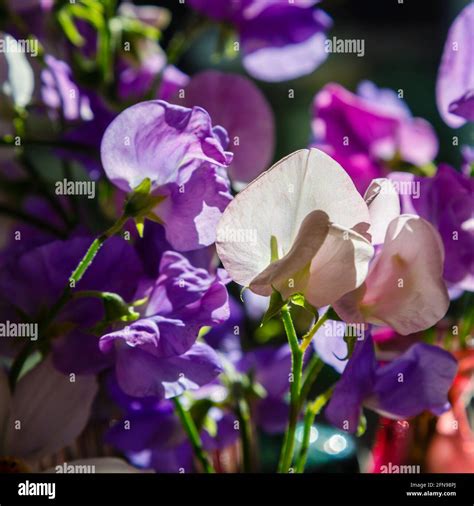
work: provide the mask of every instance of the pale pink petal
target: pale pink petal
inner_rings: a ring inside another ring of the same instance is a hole
[[[373,180],[369,187],[365,193],[364,198],[369,208],[370,218],[370,227],[369,232],[372,237],[372,244],[376,245],[384,243],[386,231],[391,221],[400,215],[400,203],[398,194],[393,184],[388,179],[382,178],[378,178]]]
[[[91,405],[97,391],[97,383],[94,376],[76,376],[74,382],[70,382],[70,377],[59,373],[53,367],[50,359],[46,359],[22,377],[15,389],[6,436],[6,447],[7,453],[30,461],[38,459],[47,454],[54,453],[74,440],[83,430],[90,414]],[[21,425],[19,430],[14,427],[18,421]]]
[[[449,305],[448,293],[442,277],[444,256],[443,246],[437,232],[428,222],[417,216],[409,215],[402,215],[390,223],[382,250],[373,263],[365,283],[357,291],[349,293],[334,305],[336,312],[347,322],[385,323],[402,335],[406,335],[426,329],[440,320],[445,314]]]
[[[332,304],[345,294],[357,288],[365,281],[369,268],[369,263],[374,253],[373,247],[365,237],[351,230],[336,226],[331,226],[330,231],[324,243],[311,262],[309,279],[305,294],[308,301],[315,307],[320,307]]]
[[[358,192],[349,176],[339,164],[326,154],[316,149],[304,149],[287,156],[261,175],[236,196],[226,209],[218,226],[217,235],[217,252],[232,279],[242,285],[246,286],[270,265],[271,255],[270,244],[272,235],[277,238],[279,258],[283,258],[291,249],[305,217],[313,211],[320,210],[327,214],[331,222],[350,229],[362,222],[369,223],[369,212],[367,206]]]
[[[285,300],[295,292],[305,292],[309,276],[311,261],[323,244],[328,235],[330,228],[329,217],[322,211],[313,211],[303,220],[299,232],[291,249],[284,257],[272,263],[250,283],[249,288],[258,295],[267,296],[271,295],[273,288],[279,291]]]

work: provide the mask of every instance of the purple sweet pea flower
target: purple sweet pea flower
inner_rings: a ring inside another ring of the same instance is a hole
[[[244,0],[233,2],[223,2],[219,0],[190,0],[190,5],[195,9],[215,20],[232,24],[239,34],[241,47],[243,54],[243,65],[252,76],[265,81],[282,81],[296,78],[313,72],[328,57],[324,46],[325,40],[325,32],[333,25],[330,18],[323,10],[313,8],[319,0],[295,0],[291,3],[278,0]]]
[[[166,252],[162,257],[160,264],[160,274],[156,282],[144,292],[148,297],[148,302],[142,318],[123,329],[106,334],[100,340],[100,349],[107,353],[115,347],[116,355],[116,372],[119,385],[127,394],[140,397],[153,395],[162,398],[174,397],[189,389],[196,389],[212,380],[222,372],[218,356],[214,350],[205,344],[195,342],[201,327],[216,325],[226,320],[229,316],[228,296],[225,285],[220,279],[220,272],[216,275],[210,275],[206,270],[193,267],[188,260],[178,253]]]
[[[124,394],[114,382],[109,382],[109,391],[114,399],[122,408],[125,412],[123,420],[116,423],[107,433],[105,437],[106,442],[125,453],[135,464],[141,467],[150,467],[159,472],[190,472],[194,471],[192,448],[170,401],[157,399],[152,397],[142,398],[131,397]],[[214,420],[216,427],[216,433],[212,435],[205,429],[201,429],[201,437],[205,451],[211,451],[223,449],[235,443],[240,433],[234,427],[235,417],[216,408],[211,408],[207,415]],[[125,429],[124,421],[128,421]]]
[[[444,245],[445,253],[444,278],[455,289],[474,291],[474,181],[446,164],[440,164],[435,177],[420,177],[407,173],[393,173],[389,176],[399,190],[403,213],[417,214],[429,221],[436,227],[440,234]],[[419,186],[418,192],[404,191],[404,189],[415,188]]]
[[[144,39],[137,42],[138,47],[135,52],[138,56],[138,59],[124,53],[120,58],[117,65],[118,81],[118,95],[122,100],[134,99],[136,100],[142,98],[151,88],[155,80],[164,69],[166,65],[166,56],[162,49],[153,41]]]
[[[357,96],[337,84],[332,83],[325,86],[315,97],[313,107],[313,120],[312,127],[316,146],[325,151],[342,164],[354,181],[359,191],[363,194],[373,179],[383,177],[387,170],[386,163],[396,156],[419,167],[432,161],[438,151],[438,142],[431,125],[421,118],[413,118],[405,105],[392,90],[376,88],[371,82],[362,82],[359,86]]]
[[[229,135],[234,156],[229,169],[229,174],[232,180],[247,183],[259,175],[262,171],[267,169],[273,157],[275,141],[275,131],[273,113],[266,99],[259,89],[248,79],[239,75],[210,70],[194,75],[189,83],[185,88],[182,99],[175,97],[173,101],[187,107],[198,106],[202,107],[210,114],[214,121],[225,128]]]
[[[45,104],[50,110],[60,114],[65,120],[72,121],[79,120],[88,121],[93,118],[93,114],[91,110],[89,99],[78,87],[72,80],[72,73],[71,69],[67,63],[57,59],[50,55],[45,55],[45,62],[46,66],[41,73],[41,78],[42,84],[41,91],[42,99]]]
[[[236,366],[241,373],[251,373],[254,381],[262,386],[268,395],[263,399],[256,401],[254,408],[254,415],[255,423],[268,433],[273,434],[284,432],[288,419],[289,406],[284,397],[289,388],[289,376],[291,369],[291,354],[288,344],[280,347],[268,346],[246,353]]]
[[[231,161],[232,155],[222,147],[227,135],[221,127],[212,127],[210,118],[206,111],[198,107],[189,109],[169,104],[163,101],[150,101],[140,103],[125,110],[114,119],[107,129],[102,140],[101,149],[102,162],[108,178],[123,191],[130,192],[146,178],[151,180],[153,194],[163,196],[164,200],[154,211],[164,223],[168,240],[176,250],[186,251],[209,245],[215,241],[215,228],[222,212],[231,199],[228,189],[228,181],[224,169]]]
[[[439,112],[446,123],[453,128],[457,128],[469,121],[474,121],[474,57],[472,31],[474,24],[474,4],[470,3],[457,17],[450,28],[445,44],[438,74],[436,89],[436,97]]]
[[[169,101],[175,96],[178,91],[184,89],[189,83],[190,79],[188,75],[181,71],[176,67],[172,65],[167,65],[162,74],[162,78],[159,86],[157,98],[162,100]]]
[[[403,419],[415,416],[426,410],[438,415],[450,408],[447,395],[457,370],[457,363],[452,355],[438,347],[418,342],[392,362],[382,365],[377,362],[371,335],[357,342],[353,353],[335,389],[325,412],[327,419],[333,424],[352,433],[356,431],[363,405],[387,417]]]

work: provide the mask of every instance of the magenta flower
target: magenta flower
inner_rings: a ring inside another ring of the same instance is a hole
[[[432,161],[438,151],[438,142],[431,125],[421,118],[413,118],[404,102],[391,90],[376,88],[371,82],[364,82],[359,85],[357,94],[353,94],[337,84],[332,83],[325,86],[315,97],[313,105],[313,118],[312,127],[315,140],[314,145],[325,151],[342,164],[354,181],[359,191],[363,194],[373,178],[383,177],[387,170],[386,163],[397,157],[416,166],[421,166]]]
[[[453,128],[460,127],[468,121],[474,121],[474,72],[472,28],[474,24],[474,4],[470,3],[461,12],[454,21],[448,33],[438,73],[436,88],[436,96],[439,112],[446,123]]]
[[[289,2],[278,0],[243,0],[224,2],[220,0],[189,0],[190,6],[217,21],[232,24],[239,35],[244,67],[252,76],[265,81],[282,81],[296,78],[313,72],[328,57],[324,45],[326,31],[333,25],[330,18],[323,10],[313,8],[319,0],[296,0]]]
[[[102,139],[101,150],[102,163],[109,180],[124,192],[131,192],[147,178],[151,181],[151,194],[162,196],[163,200],[154,210],[155,215],[164,223],[167,239],[175,249],[186,251],[209,245],[215,241],[215,227],[222,212],[231,199],[228,189],[228,181],[224,169],[232,159],[232,155],[224,149],[227,139],[225,131],[219,127],[212,127],[210,116],[204,109],[197,107],[189,109],[169,104],[163,101],[147,101],[130,107],[117,116],[108,127]]]

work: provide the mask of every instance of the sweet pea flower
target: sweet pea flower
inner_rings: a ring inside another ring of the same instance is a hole
[[[303,293],[311,304],[318,307],[333,303],[343,295],[361,285],[365,278],[373,249],[366,235],[370,222],[369,209],[347,174],[338,163],[318,149],[298,151],[286,157],[247,186],[226,209],[217,229],[217,252],[231,278],[259,295],[270,296],[273,290],[279,291],[284,299],[297,292]]]
[[[100,337],[100,349],[105,353],[115,351],[115,367],[118,384],[126,394],[137,397],[154,396],[161,398],[172,398],[187,390],[194,390],[211,381],[221,373],[222,369],[216,352],[206,344],[196,342],[201,327],[216,325],[226,320],[229,316],[228,296],[226,288],[220,277],[221,273],[212,276],[204,269],[193,267],[186,258],[176,252],[165,252],[160,263],[160,274],[157,280],[143,292],[149,298],[141,318],[123,329],[114,331]]]
[[[473,51],[472,28],[474,24],[474,5],[470,2],[456,18],[449,30],[445,44],[438,72],[436,87],[436,98],[439,112],[445,122],[452,128],[457,128],[469,121],[474,121],[474,74],[472,58]]]
[[[234,157],[229,168],[229,175],[233,181],[248,183],[263,171],[272,160],[275,146],[275,129],[273,113],[269,104],[262,92],[248,78],[239,75],[212,70],[208,70],[194,75],[184,90],[182,99],[175,97],[174,102],[188,107],[197,106],[203,107],[211,116],[213,121],[224,127],[228,133]]]
[[[296,78],[313,72],[328,57],[325,48],[325,32],[331,28],[332,22],[329,16],[323,11],[313,7],[319,0],[296,0],[289,2],[278,0],[243,0],[224,2],[220,0],[188,0],[191,7],[217,21],[231,24],[239,34],[244,66],[248,73],[254,77],[266,81],[283,81]]]
[[[438,416],[450,408],[447,395],[457,370],[457,362],[451,354],[438,347],[422,343],[415,344],[394,360],[385,364],[377,363],[372,338],[368,335],[362,340],[357,342],[353,354],[336,386],[331,399],[325,411],[326,418],[333,424],[352,433],[356,431],[363,406],[375,411],[384,416],[396,419],[403,419],[419,415],[427,409]]]
[[[76,85],[72,79],[72,72],[70,66],[65,62],[50,55],[45,55],[45,67],[41,73],[41,94],[43,102],[50,110],[60,114],[65,120],[72,121],[78,120],[89,121],[93,118],[93,114],[88,96]]]
[[[279,347],[271,346],[265,346],[246,353],[236,365],[240,372],[250,373],[254,382],[264,388],[266,396],[253,402],[253,416],[256,424],[264,431],[270,434],[276,434],[284,432],[288,421],[289,404],[285,399],[285,395],[288,391],[289,387],[288,377],[291,371],[291,352],[288,344]]]
[[[345,168],[354,181],[358,190],[363,194],[372,179],[382,177],[388,170],[386,163],[398,156],[403,160],[417,166],[421,166],[432,161],[438,150],[438,141],[430,124],[421,118],[413,118],[405,103],[391,90],[377,88],[372,82],[364,81],[359,86],[355,95],[338,84],[330,83],[317,93],[314,100],[312,129],[314,137],[314,145],[328,153]]]
[[[191,472],[195,471],[192,447],[171,402],[153,397],[138,398],[125,395],[114,382],[109,382],[109,392],[114,400],[124,411],[124,417],[113,426],[105,435],[106,442],[125,453],[132,463],[140,467],[148,467],[162,473]],[[209,452],[217,450],[222,450],[235,443],[239,435],[239,431],[234,428],[235,416],[216,408],[211,408],[206,415],[212,420],[214,425],[214,431],[212,435],[205,426],[201,429],[200,434],[204,449]]]
[[[381,325],[388,325],[401,335],[407,335],[430,327],[444,316],[449,306],[449,297],[443,278],[444,249],[438,233],[426,220],[414,215],[404,214],[392,220],[387,229],[384,243],[372,262],[366,279],[360,287],[342,297],[333,306],[337,313],[347,323],[371,323]]]
[[[433,177],[420,177],[412,174],[395,172],[390,175],[390,179],[397,185],[399,189],[403,212],[417,215],[429,221],[437,230],[441,236],[446,254],[443,277],[454,291],[463,290],[474,291],[474,180],[446,164],[441,164]],[[415,188],[415,184],[419,186],[419,191],[415,192],[402,191],[405,188]]]
[[[10,390],[7,376],[2,368],[0,368],[0,434],[4,435],[0,442],[0,468],[9,462],[16,465],[24,472],[31,466],[35,466],[39,460],[58,451],[73,441],[84,429],[89,418],[91,407],[97,391],[97,383],[95,378],[91,376],[75,378],[72,382],[69,376],[62,375],[54,369],[49,359],[45,359],[24,375],[17,384],[13,394]],[[21,424],[19,429],[17,421]],[[21,469],[26,464],[26,469]]]
[[[152,195],[161,197],[161,201],[153,211],[155,218],[164,223],[167,239],[176,250],[187,251],[212,244],[215,239],[215,227],[222,212],[231,199],[228,189],[228,181],[224,169],[230,162],[233,156],[222,147],[228,142],[226,132],[220,127],[212,127],[211,120],[207,112],[200,107],[185,108],[157,100],[143,102],[126,109],[114,119],[105,132],[101,144],[101,156],[104,169],[111,182],[125,192],[131,192],[146,179],[150,179]]]

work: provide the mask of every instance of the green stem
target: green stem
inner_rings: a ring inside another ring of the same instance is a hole
[[[29,341],[23,348],[19,354],[14,361],[10,369],[9,376],[9,381],[11,390],[13,391],[25,363],[28,358],[34,350],[36,345],[36,341]]]
[[[292,380],[290,388],[290,409],[288,427],[286,433],[278,467],[278,472],[285,473],[289,471],[292,461],[295,443],[295,436],[296,428],[299,412],[299,399],[301,384],[304,352],[300,348],[290,312],[286,305],[281,310],[281,316],[291,350],[292,364],[291,368],[292,376]]]
[[[214,473],[215,471],[208,457],[204,451],[199,433],[195,424],[190,414],[182,405],[178,397],[175,397],[173,400],[178,416],[193,448],[194,454],[199,461],[205,473]]]
[[[303,376],[302,385],[299,399],[300,409],[303,405],[309,393],[311,388],[323,367],[324,367],[324,363],[315,353],[311,358],[305,369],[305,372]]]
[[[241,429],[241,437],[243,460],[243,466],[244,472],[248,473],[252,472],[252,431],[249,405],[245,399],[242,398],[238,400],[237,409],[237,413]]]
[[[312,402],[308,404],[304,419],[304,425],[303,438],[297,460],[296,467],[296,473],[303,473],[305,468],[310,441],[311,429],[315,418],[321,411],[331,397],[334,387],[334,385],[327,389],[324,393],[319,396]]]
[[[322,317],[317,320],[317,321],[309,331],[303,336],[300,348],[303,352],[305,351],[311,342],[315,334],[328,319],[329,315],[327,311]]]
[[[128,219],[128,216],[122,215],[115,224],[95,239],[78,265],[71,275],[68,283],[59,298],[49,311],[44,319],[41,323],[39,331],[40,335],[48,328],[56,315],[70,299],[72,287],[81,279],[91,264],[94,258],[103,244],[107,239],[120,231]],[[35,346],[26,345],[22,351],[14,361],[10,371],[10,385],[14,386],[26,360],[33,350]]]

